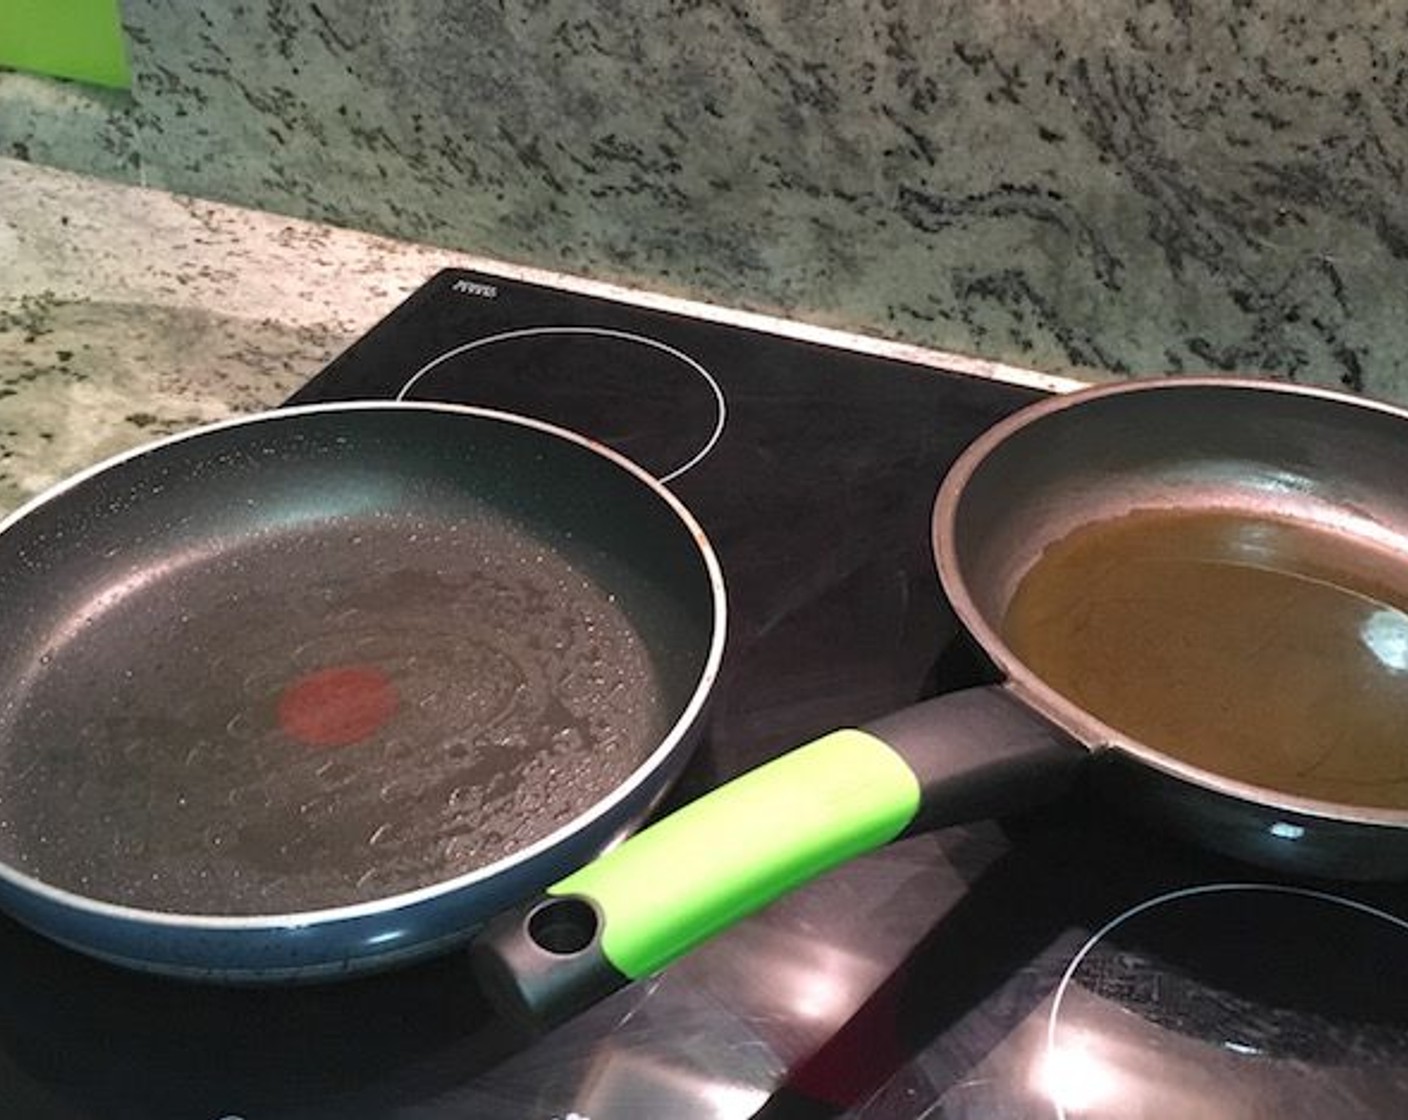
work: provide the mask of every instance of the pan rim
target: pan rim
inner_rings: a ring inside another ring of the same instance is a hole
[[[1098,399],[1133,394],[1215,389],[1313,398],[1391,416],[1408,424],[1408,408],[1334,389],[1241,376],[1204,375],[1148,377],[1095,385],[1050,397],[1019,409],[983,432],[959,455],[941,482],[932,510],[931,535],[934,561],[945,592],[960,620],[1001,672],[1002,686],[1077,740],[1095,756],[1107,750],[1124,754],[1172,777],[1217,793],[1290,815],[1349,824],[1408,830],[1408,810],[1310,798],[1224,776],[1181,760],[1108,725],[1051,687],[1017,655],[975,601],[963,576],[954,538],[959,507],[972,476],[994,451],[1019,432],[1060,413]]]
[[[727,637],[727,596],[721,563],[705,531],[688,507],[659,480],[622,454],[589,437],[548,422],[502,410],[443,402],[359,399],[274,408],[237,415],[163,436],[117,453],[56,482],[0,519],[0,536],[67,493],[116,467],[170,447],[225,431],[325,414],[389,412],[460,416],[532,430],[579,447],[613,465],[644,486],[673,514],[692,541],[707,578],[711,601],[711,630],[707,649],[692,690],[679,715],[644,760],[610,792],[562,826],[505,857],[468,872],[409,890],[359,902],[294,911],[232,915],[157,910],[108,901],[55,885],[27,873],[0,858],[0,880],[48,902],[110,921],[192,932],[283,931],[358,922],[383,914],[410,909],[491,881],[543,857],[619,809],[673,760],[683,740],[701,719],[719,676]]]

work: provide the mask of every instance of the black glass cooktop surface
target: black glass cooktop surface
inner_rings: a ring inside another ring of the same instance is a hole
[[[987,823],[908,840],[835,871],[542,1039],[527,1043],[497,1021],[476,990],[463,952],[347,983],[236,990],[130,974],[50,944],[0,918],[0,1115],[21,1117],[426,1118],[739,1120],[751,1116],[901,1118],[1396,1117],[1408,1114],[1408,888],[1283,881],[1170,842],[1078,793],[1023,821]],[[930,504],[946,466],[986,426],[1038,396],[1032,389],[748,326],[481,274],[442,272],[296,394],[294,402],[368,398],[455,401],[525,413],[578,430],[626,453],[669,485],[695,512],[719,552],[730,594],[730,645],[706,735],[673,796],[680,801],[813,736],[988,676],[944,602],[928,551]]]

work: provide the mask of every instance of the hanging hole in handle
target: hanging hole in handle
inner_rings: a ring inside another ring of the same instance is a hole
[[[596,908],[588,900],[578,897],[563,897],[548,900],[532,912],[528,921],[528,933],[533,943],[543,950],[560,955],[569,955],[581,952],[592,944],[600,928],[600,917]]]

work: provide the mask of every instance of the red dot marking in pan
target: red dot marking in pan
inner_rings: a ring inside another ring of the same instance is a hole
[[[283,690],[278,701],[277,718],[280,728],[293,739],[312,747],[341,747],[365,740],[386,723],[396,710],[399,700],[395,687],[387,675],[372,665],[349,665],[317,670],[295,679]]]

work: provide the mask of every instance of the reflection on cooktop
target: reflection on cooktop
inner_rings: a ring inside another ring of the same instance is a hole
[[[1130,1115],[1131,1105],[1167,1116],[1194,1116],[1214,1108],[1216,1116],[1383,1117],[1408,1104],[1408,1032],[1403,1011],[1408,984],[1408,923],[1372,906],[1324,891],[1259,883],[1213,883],[1162,894],[1121,914],[1096,933],[1077,953],[1052,1001],[1037,1079],[1063,1119],[1099,1120]]]

